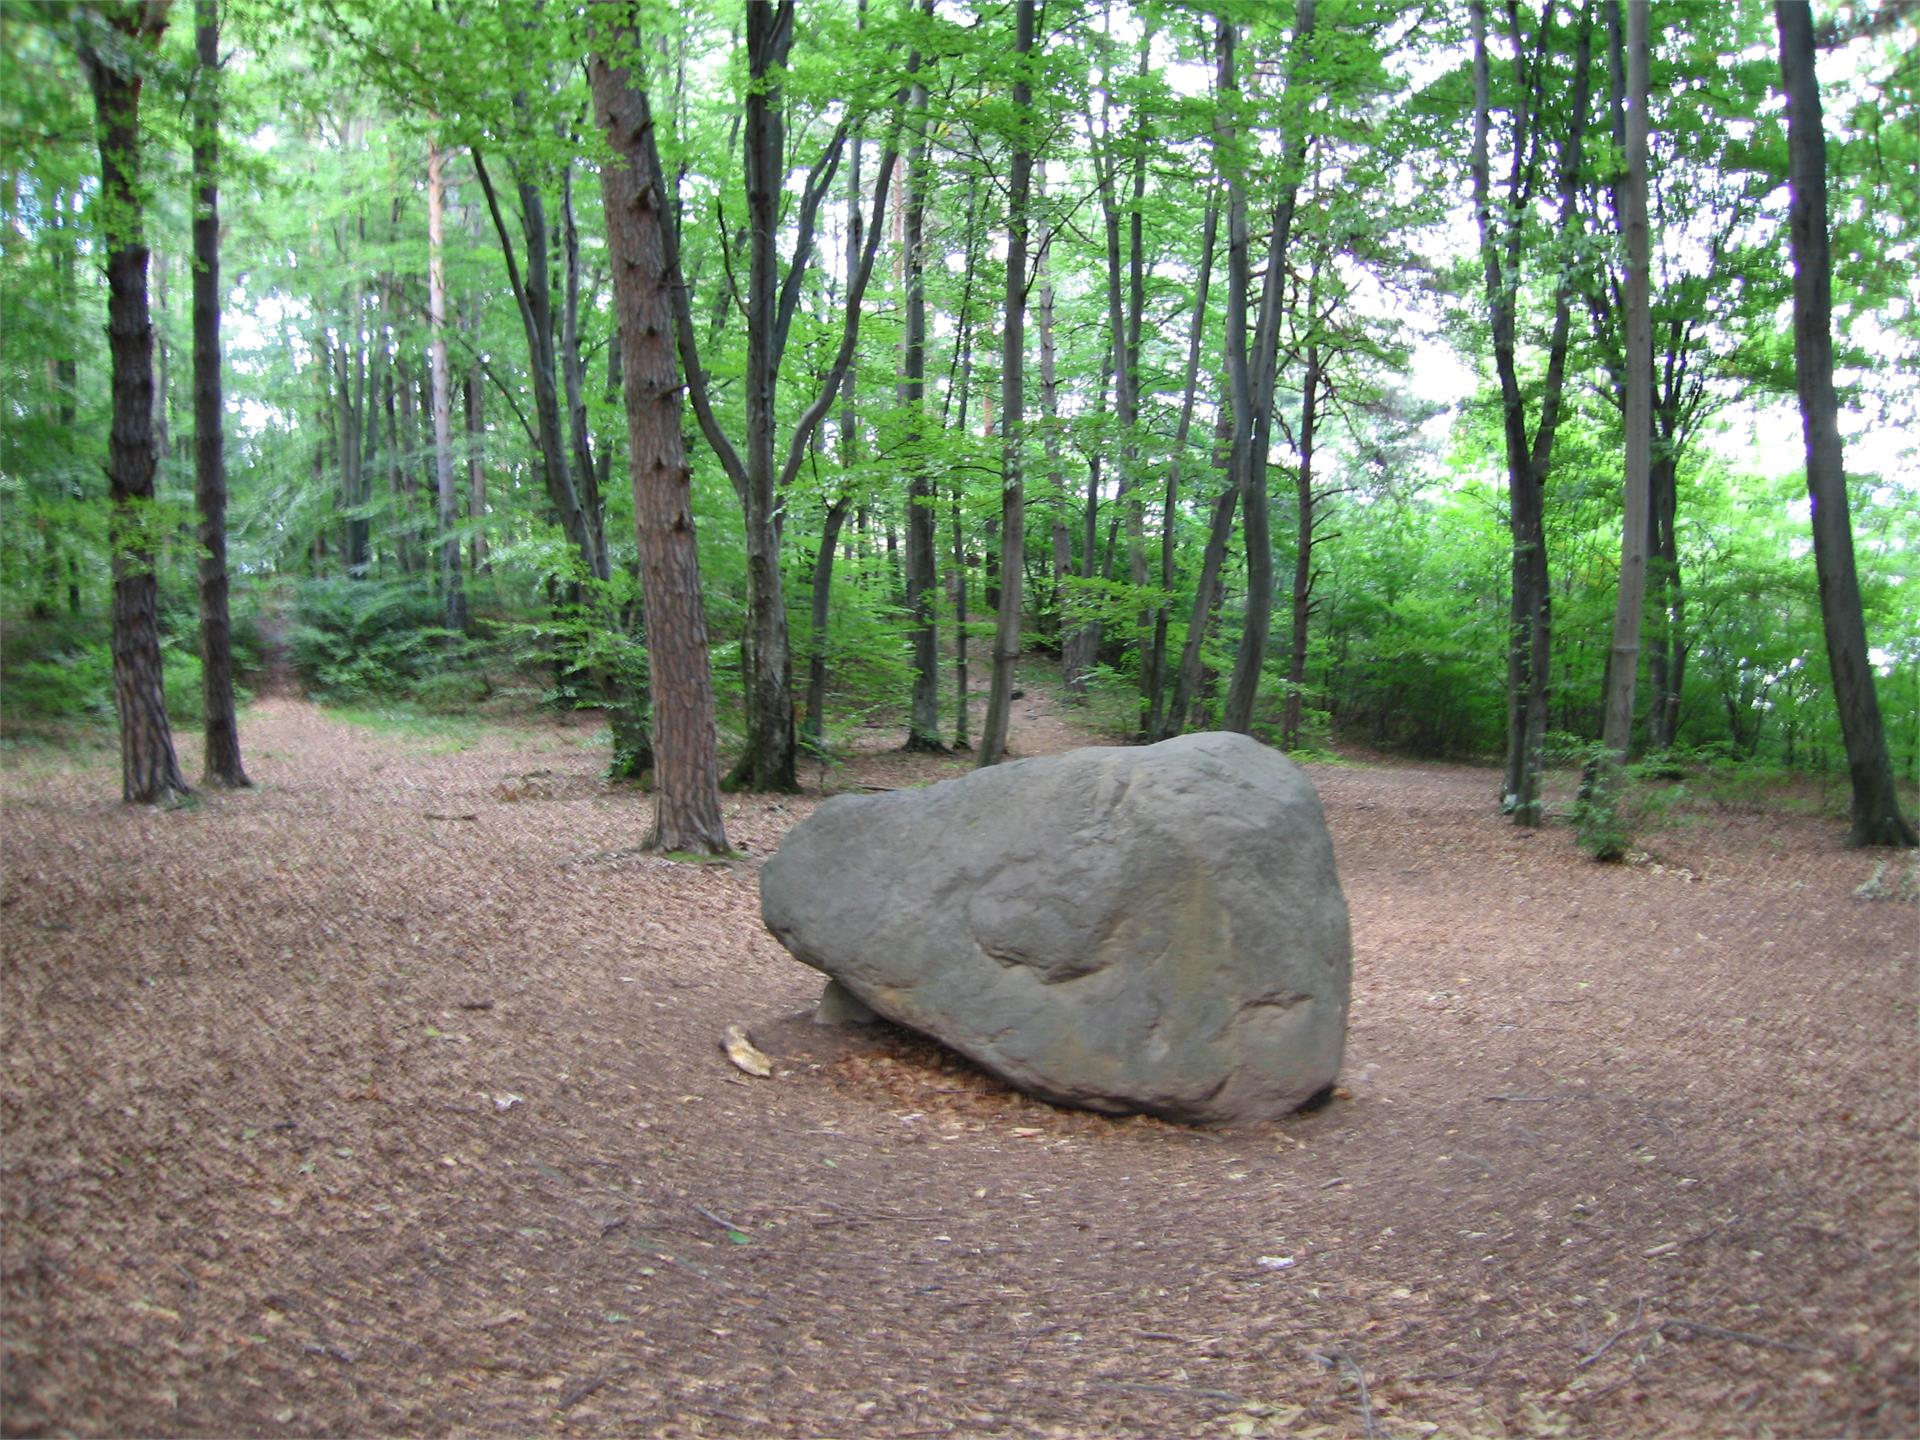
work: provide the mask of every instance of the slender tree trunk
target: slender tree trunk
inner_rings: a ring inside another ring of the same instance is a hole
[[[1543,818],[1540,796],[1551,657],[1551,598],[1544,526],[1544,488],[1557,426],[1569,331],[1572,275],[1563,275],[1556,289],[1554,320],[1536,430],[1529,445],[1523,396],[1518,373],[1515,304],[1522,245],[1521,229],[1513,221],[1537,174],[1538,145],[1532,140],[1543,83],[1541,62],[1528,66],[1516,11],[1510,11],[1518,92],[1514,110],[1513,161],[1501,230],[1494,217],[1488,148],[1491,125],[1490,82],[1485,0],[1472,0],[1469,6],[1474,62],[1474,134],[1470,165],[1494,355],[1501,388],[1503,433],[1509,474],[1512,567],[1508,661],[1508,742],[1502,805],[1521,826],[1538,826]],[[1570,126],[1560,145],[1559,226],[1563,238],[1572,232],[1589,91],[1592,8],[1582,11],[1576,52]],[[1551,23],[1551,0],[1540,17],[1543,28]]]
[[[1236,431],[1233,452],[1241,499],[1248,572],[1246,611],[1222,720],[1223,729],[1249,734],[1269,635],[1274,586],[1266,473],[1277,365],[1278,336],[1286,263],[1297,196],[1297,175],[1307,149],[1305,107],[1298,103],[1296,78],[1317,17],[1314,0],[1296,0],[1292,59],[1282,95],[1282,111],[1298,133],[1286,139],[1293,172],[1282,184],[1272,212],[1258,321],[1250,353],[1244,318],[1251,289],[1244,190],[1237,160],[1228,160],[1230,282],[1228,356]],[[1238,91],[1230,25],[1219,49],[1222,88]],[[1231,142],[1230,126],[1220,138]]]
[[[150,2],[115,13],[110,42],[116,53],[102,54],[90,33],[80,41],[80,59],[93,95],[101,168],[101,196],[105,217],[105,265],[108,284],[112,406],[109,465],[113,591],[113,670],[120,731],[124,801],[132,803],[164,803],[191,793],[177,763],[166,707],[158,629],[152,522],[156,457],[153,429],[153,330],[149,316],[140,165],[139,102],[144,68],[151,64],[166,22],[166,5]]]
[[[584,395],[585,378],[579,315],[581,282],[579,243],[572,196],[571,165],[562,167],[562,228],[564,275],[563,306],[558,355],[567,410],[570,459],[583,522],[597,564],[596,577],[604,580],[612,577],[605,533],[604,503],[600,489]]]
[[[481,151],[474,149],[472,157],[502,251],[528,348],[537,434],[545,492],[589,576],[608,579],[604,551],[597,548],[568,460],[555,377],[556,355],[548,259],[548,228],[543,200],[538,186],[523,180],[518,185],[526,259],[524,281],[505,217]]]
[[[1837,399],[1832,380],[1831,279],[1826,190],[1826,155],[1810,8],[1793,0],[1777,0],[1775,10],[1788,115],[1790,244],[1794,268],[1795,371],[1801,409],[1816,565],[1827,649],[1852,790],[1851,845],[1915,846],[1916,828],[1901,812],[1874,682],[1855,561]]]
[[[1033,159],[1027,125],[1031,122],[1032,90],[1025,66],[1034,46],[1035,0],[1015,0],[1015,82],[1011,93],[1016,126],[1009,187],[1007,279],[1003,337],[1001,431],[1003,464],[1001,522],[1001,577],[991,686],[979,755],[980,766],[996,764],[1005,756],[1015,667],[1020,654],[1025,527],[1023,462],[1024,422],[1024,334],[1028,232],[1027,202]]]
[[[220,317],[218,178],[219,73],[217,0],[195,0],[197,68],[192,153],[195,199],[193,223],[193,348],[196,476],[196,505],[199,517],[199,613],[203,684],[205,783],[235,788],[249,785],[241,759],[234,697],[225,512],[224,425],[219,327]]]
[[[469,548],[469,566],[476,575],[488,569],[486,538],[482,530],[488,511],[485,463],[484,380],[476,368],[467,372],[463,383],[464,411],[468,475],[467,516],[472,532]]]
[[[620,160],[602,169],[602,186],[614,280],[641,574],[646,608],[656,762],[655,820],[645,844],[657,850],[720,854],[730,851],[720,811],[713,694],[687,463],[682,436],[683,391],[676,365],[672,283],[664,232],[671,222],[661,185],[647,98],[635,75],[595,53],[588,66],[599,121]],[[613,37],[620,52],[639,54],[639,36],[624,26]]]
[[[1632,733],[1646,579],[1654,382],[1650,293],[1650,241],[1648,221],[1649,76],[1648,4],[1628,3],[1626,21],[1627,106],[1623,222],[1626,257],[1623,536],[1614,632],[1609,659],[1602,743],[1607,753],[1599,766],[1589,803],[1606,811],[1607,819],[1595,832],[1598,858],[1617,859],[1626,846],[1617,815]]]
[[[1230,459],[1216,458],[1216,466],[1223,474],[1222,487],[1213,505],[1187,636],[1168,709],[1166,736],[1177,735],[1192,713],[1203,686],[1203,648],[1222,598],[1222,572],[1232,533],[1239,492]],[[1223,409],[1216,426],[1216,445],[1223,449],[1231,446],[1232,418]]]
[[[935,489],[925,449],[925,370],[927,327],[925,284],[925,227],[929,173],[926,136],[928,92],[917,76],[909,97],[912,137],[902,218],[906,315],[899,402],[908,417],[910,465],[906,527],[906,606],[909,616],[914,678],[906,750],[944,752],[939,715],[939,660],[935,601],[938,584],[935,531]],[[931,0],[923,13],[932,14]]]
[[[1209,203],[1203,227],[1201,264],[1190,326],[1187,365],[1182,406],[1170,455],[1164,500],[1160,580],[1162,597],[1155,607],[1152,644],[1148,659],[1148,714],[1144,737],[1150,741],[1168,737],[1168,717],[1179,713],[1167,707],[1167,655],[1169,616],[1174,581],[1177,544],[1176,520],[1181,470],[1195,406],[1219,209]]]
[[[458,495],[456,487],[451,428],[451,385],[445,336],[446,294],[444,259],[444,192],[441,151],[436,139],[428,143],[429,288],[430,362],[438,527],[439,573],[445,628],[464,633],[469,622],[463,585],[458,541],[455,534],[458,518]]]
[[[1292,597],[1291,628],[1287,690],[1283,705],[1281,743],[1283,750],[1300,748],[1304,685],[1314,578],[1313,555],[1316,498],[1313,488],[1313,468],[1318,395],[1322,381],[1321,354],[1317,341],[1308,345],[1298,441],[1299,463],[1296,478],[1296,498],[1299,520]]]

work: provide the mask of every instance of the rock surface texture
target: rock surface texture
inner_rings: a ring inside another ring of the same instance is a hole
[[[1205,1123],[1259,1120],[1289,1113],[1335,1081],[1343,1052],[1352,969],[1348,914],[1319,800],[1305,774],[1284,756],[1238,734],[1204,732],[1141,748],[1092,748],[993,767],[920,790],[832,798],[792,831],[761,873],[762,918],[782,944],[881,1015],[934,1037],[1029,1093],[1066,1105]]]

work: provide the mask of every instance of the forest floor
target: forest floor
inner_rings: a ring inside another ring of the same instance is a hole
[[[727,799],[738,863],[683,864],[635,853],[650,802],[601,782],[605,745],[583,724],[381,731],[278,696],[245,714],[246,763],[259,788],[166,813],[120,805],[114,755],[16,754],[0,776],[5,858],[0,908],[0,1429],[7,1435],[600,1434],[678,1436],[1913,1436],[1920,1433],[1915,908],[1852,895],[1884,856],[1844,850],[1838,820],[1744,806],[1670,813],[1629,865],[1583,859],[1564,825],[1528,835],[1497,816],[1493,771],[1368,759],[1316,767],[1355,924],[1355,997],[1344,1084],[1329,1107],[1258,1128],[1210,1132],[1050,1109],[895,1031],[827,1032],[804,1019],[821,985],[760,927],[755,866],[819,797]],[[848,765],[806,777],[831,789],[911,784],[961,770],[965,761],[903,756],[879,730]],[[1086,735],[1036,682],[1013,710],[1016,754],[1067,748]],[[731,1068],[719,1040],[737,1022],[777,1061],[770,1081]]]

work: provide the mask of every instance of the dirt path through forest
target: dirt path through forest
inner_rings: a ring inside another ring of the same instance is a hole
[[[260,789],[166,815],[120,806],[110,762],[15,762],[0,775],[6,873],[0,899],[0,1428],[6,1435],[503,1433],[697,1436],[1881,1435],[1920,1434],[1915,908],[1852,898],[1876,857],[1843,850],[1835,822],[1728,810],[1650,837],[1643,864],[1596,867],[1557,829],[1526,836],[1493,813],[1491,772],[1451,766],[1316,767],[1355,921],[1356,999],[1343,1095],[1322,1112],[1230,1134],[1060,1112],[1009,1093],[934,1050],[893,1038],[845,1048],[799,1021],[820,985],[758,926],[755,865],[818,798],[728,798],[727,824],[747,863],[687,866],[635,854],[647,801],[599,781],[606,753],[584,729],[481,730],[459,747],[358,729],[283,696],[249,711],[247,764]],[[828,786],[911,784],[966,763],[900,756],[882,731]],[[1077,732],[1045,693],[1015,705],[1015,752],[1062,748]],[[717,1040],[741,1021],[780,1061],[770,1082],[729,1068]]]

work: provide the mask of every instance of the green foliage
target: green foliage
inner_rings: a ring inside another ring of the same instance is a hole
[[[291,658],[297,672],[314,694],[327,699],[354,700],[411,693],[424,681],[444,692],[446,675],[457,671],[472,655],[471,641],[439,625],[440,604],[430,588],[413,580],[383,581],[330,578],[304,582],[296,590],[294,621],[289,634]]]

